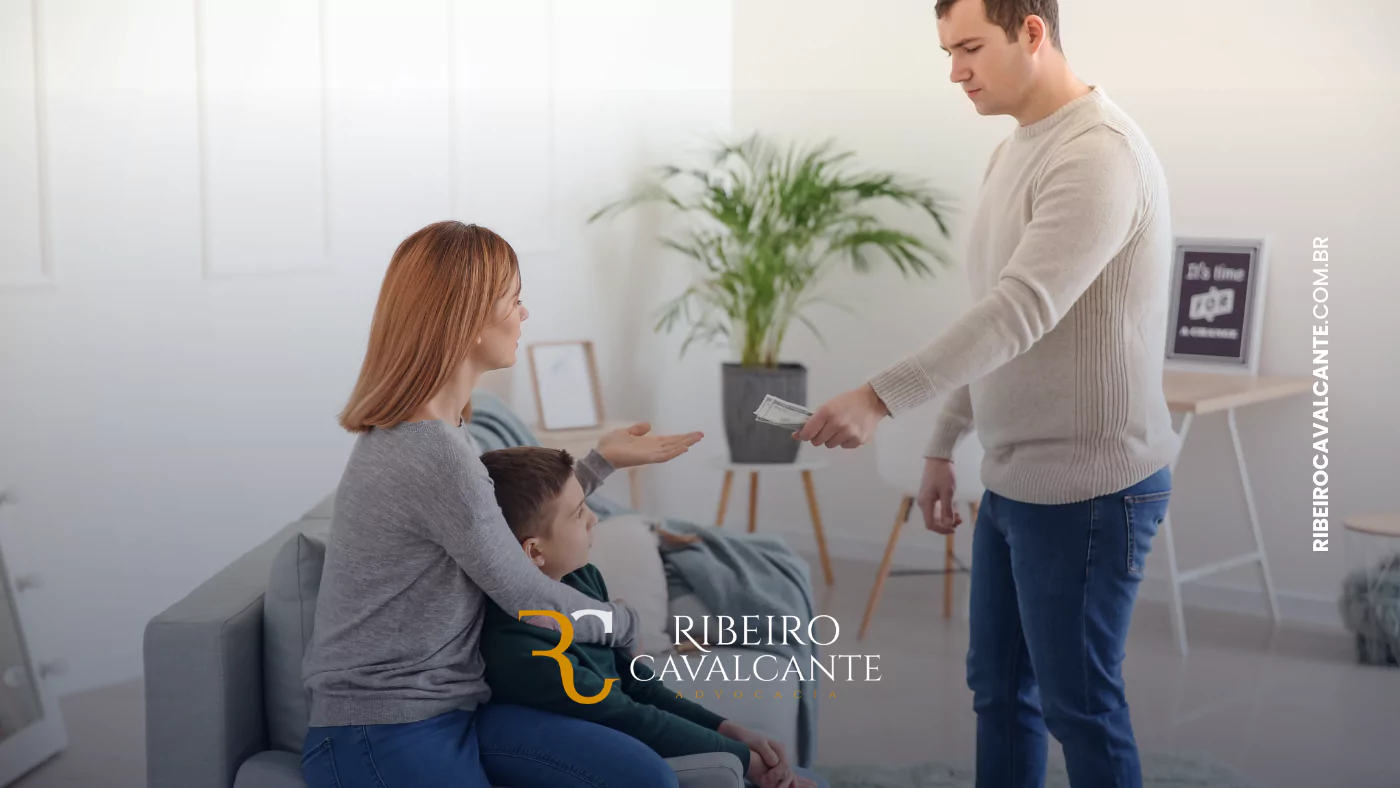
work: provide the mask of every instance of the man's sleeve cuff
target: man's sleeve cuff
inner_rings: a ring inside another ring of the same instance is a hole
[[[923,404],[933,398],[935,394],[934,387],[926,372],[915,360],[906,358],[875,375],[869,382],[892,416]]]

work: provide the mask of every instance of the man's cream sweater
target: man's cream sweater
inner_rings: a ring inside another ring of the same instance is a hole
[[[1159,162],[1138,126],[1096,86],[1047,117],[1018,129],[993,152],[971,228],[966,260],[975,304],[934,341],[870,379],[871,385],[894,417],[932,399],[947,396],[925,456],[951,458],[954,445],[973,425],[986,452],[980,476],[987,490],[1027,503],[1058,504],[1084,500],[1127,488],[1170,463],[1179,447],[1161,387],[1172,245],[1167,184]]]

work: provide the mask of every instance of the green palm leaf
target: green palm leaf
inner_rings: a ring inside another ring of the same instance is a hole
[[[693,343],[723,341],[737,344],[743,365],[776,365],[790,324],[798,320],[826,344],[806,310],[828,300],[813,298],[810,292],[834,266],[847,265],[864,274],[885,260],[907,278],[933,276],[933,263],[951,264],[941,243],[949,234],[945,218],[950,200],[933,189],[890,172],[867,172],[855,169],[853,152],[838,150],[831,140],[806,148],[795,145],[783,147],[757,134],[732,142],[718,141],[710,148],[706,168],[666,165],[655,169],[656,177],[588,217],[591,223],[645,204],[660,204],[698,218],[697,226],[676,237],[662,238],[660,244],[696,262],[699,272],[695,283],[661,309],[654,330],[667,331],[689,324],[681,354]],[[934,231],[927,236],[891,226],[871,211],[883,202],[932,222]]]

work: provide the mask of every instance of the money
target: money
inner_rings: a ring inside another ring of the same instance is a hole
[[[814,413],[802,406],[776,397],[770,394],[766,396],[763,402],[754,413],[758,422],[774,426],[790,428],[801,427]]]

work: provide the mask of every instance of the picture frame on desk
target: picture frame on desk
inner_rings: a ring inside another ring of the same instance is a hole
[[[1265,238],[1223,238],[1179,237],[1175,239],[1164,365],[1169,370],[1257,374],[1268,273],[1267,244]]]
[[[558,342],[534,343],[527,347],[538,415],[538,424],[546,430],[590,429],[604,425],[605,419],[592,341],[581,340]]]

